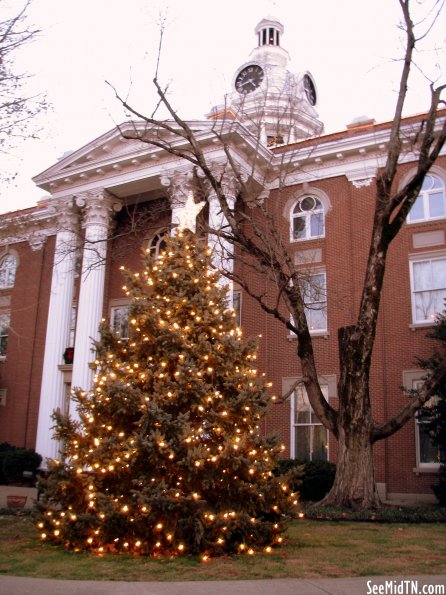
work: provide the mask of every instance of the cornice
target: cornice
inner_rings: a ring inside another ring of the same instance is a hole
[[[383,165],[390,137],[390,123],[379,124],[309,139],[273,150],[259,143],[257,136],[239,121],[230,119],[213,119],[186,122],[196,135],[196,139],[209,162],[226,161],[225,146],[229,146],[235,160],[242,171],[248,172],[259,185],[283,176],[281,171],[284,161],[290,174],[286,179],[287,183],[298,183],[304,180],[345,175],[354,183],[362,184],[371,177],[370,172]],[[86,192],[102,187],[121,198],[131,194],[163,187],[160,181],[161,176],[190,168],[191,164],[163,149],[137,141],[123,139],[117,127],[80,149],[68,155],[33,179],[42,188],[48,191],[57,199],[70,195]],[[405,150],[401,158],[400,163],[413,161],[416,154],[411,152],[413,139],[422,116],[407,119],[402,128]],[[150,133],[161,135],[168,141],[171,134],[172,147],[181,150],[188,146],[187,140],[165,130],[160,130],[153,127]],[[141,133],[148,130],[145,122],[127,122],[120,127],[121,131]],[[175,122],[168,122],[172,130],[180,129]],[[362,176],[362,169],[367,173]]]
[[[345,131],[345,136],[326,141],[324,137],[311,139],[280,150],[275,152],[274,165],[279,173],[281,164],[286,158],[288,168],[291,173],[285,178],[288,185],[314,180],[344,175],[356,187],[360,187],[370,184],[378,169],[385,165],[390,137],[390,124],[389,128],[377,128],[370,126],[362,132],[352,135]],[[402,126],[401,135],[403,141],[402,152],[399,160],[400,164],[416,161],[418,154],[417,148],[413,143],[418,130],[416,123],[412,121]],[[443,147],[440,156],[446,155],[446,147]]]
[[[48,237],[57,233],[57,223],[55,211],[49,205],[43,208],[37,208],[33,211],[17,212],[13,213],[9,216],[2,216],[0,219],[0,245],[6,245],[24,242],[28,242],[33,250],[37,250],[41,248]]]
[[[87,191],[100,185],[110,187],[124,183],[127,179],[134,180],[152,177],[158,175],[159,171],[171,167],[173,163],[184,161],[180,157],[176,157],[161,148],[151,146],[140,141],[123,139],[119,131],[114,129],[78,150],[68,155],[33,179],[36,184],[56,197],[64,195],[68,192]],[[220,139],[224,139],[235,144],[255,147],[255,141],[249,131],[238,122],[218,120],[188,121],[189,126],[195,130],[197,141],[211,153],[219,150]],[[171,144],[173,148],[180,150],[189,144],[184,138],[172,136]],[[121,127],[123,132],[144,131],[144,122],[134,124]],[[125,149],[118,148],[121,144]]]

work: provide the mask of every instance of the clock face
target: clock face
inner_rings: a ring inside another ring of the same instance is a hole
[[[259,65],[253,64],[242,69],[236,78],[235,83],[235,89],[241,94],[245,95],[252,92],[259,87],[263,80],[264,76],[264,71]]]
[[[311,106],[315,106],[317,101],[317,96],[315,86],[313,81],[309,75],[305,74],[303,78],[303,82],[304,90],[306,97]]]

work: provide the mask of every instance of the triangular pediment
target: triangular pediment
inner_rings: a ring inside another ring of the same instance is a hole
[[[131,156],[144,151],[151,151],[150,147],[138,140],[123,139],[120,129],[128,132],[129,128],[123,124],[120,128],[116,127],[103,134],[77,150],[66,153],[53,165],[33,178],[36,184],[39,186],[41,181],[55,179],[71,173],[100,167],[111,162],[117,162],[121,158]]]
[[[100,187],[108,189],[119,196],[136,189],[140,191],[142,187],[154,187],[150,179],[158,178],[158,186],[160,178],[166,171],[179,170],[190,167],[188,160],[174,154],[176,150],[189,150],[190,146],[185,134],[176,122],[165,122],[160,126],[150,126],[142,122],[128,122],[111,130],[77,150],[66,154],[56,163],[32,179],[35,183],[55,197],[72,193],[73,194]],[[236,152],[247,153],[251,151],[262,152],[249,131],[237,121],[224,119],[220,120],[208,119],[203,121],[191,121],[186,123],[194,131],[195,139],[205,152],[209,152],[214,160],[224,156],[223,147],[231,145]],[[154,142],[143,142],[144,134]]]

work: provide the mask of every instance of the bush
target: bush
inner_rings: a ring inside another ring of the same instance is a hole
[[[438,483],[432,486],[434,493],[437,498],[439,503],[441,507],[446,507],[446,463],[443,461],[440,467],[439,479]]]
[[[4,475],[3,468],[4,460],[7,455],[10,451],[17,450],[17,447],[14,446],[6,442],[2,442],[4,443],[0,443],[0,485],[3,484],[7,483],[7,481]]]
[[[23,481],[23,476],[24,472],[32,473],[33,478],[42,460],[42,457],[32,449],[18,448],[13,446],[8,450],[3,450],[0,454],[0,461],[2,461],[0,478],[4,484],[13,483]]]
[[[388,505],[378,509],[370,510],[355,510],[326,505],[310,504],[303,506],[303,511],[306,519],[321,521],[344,521],[367,522],[390,523],[446,523],[446,510],[437,506],[430,506],[412,507]]]
[[[276,475],[285,475],[290,486],[295,491],[299,491],[301,501],[319,501],[326,495],[333,485],[336,469],[336,464],[325,461],[310,461],[306,462],[293,459],[282,459],[276,469]]]

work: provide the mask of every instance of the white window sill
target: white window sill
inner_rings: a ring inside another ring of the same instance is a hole
[[[316,337],[320,337],[326,339],[330,336],[330,333],[326,330],[317,330],[313,331],[310,331],[310,336],[316,338]],[[287,337],[289,341],[297,340],[297,337],[294,333],[290,333]]]
[[[324,236],[317,236],[305,238],[296,239],[294,238],[290,238],[290,242],[293,243],[298,243],[311,241],[316,240],[324,239],[325,238],[325,234]]]
[[[4,356],[0,356],[0,362],[5,361],[6,361],[6,355],[2,355]]]
[[[428,321],[426,322],[421,322],[409,324],[409,328],[413,331],[415,331],[418,329],[424,329],[429,328],[436,325],[436,321]]]
[[[445,215],[441,215],[443,216],[429,218],[425,218],[417,220],[411,221],[407,220],[407,224],[411,226],[414,225],[420,224],[433,223],[441,221],[443,221],[446,217]]]
[[[437,474],[439,471],[440,465],[434,463],[430,465],[428,464],[418,467],[413,468],[413,472],[417,475],[422,474]]]

